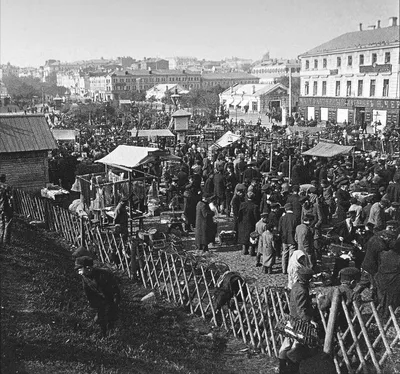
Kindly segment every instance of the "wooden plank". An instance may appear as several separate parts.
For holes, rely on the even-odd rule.
[[[215,326],[218,326],[216,316],[215,310],[213,305],[211,296],[208,285],[206,280],[206,276],[204,270],[204,269],[201,265],[202,274],[205,281],[205,287],[209,301],[210,309],[211,307],[212,317],[212,321],[213,321]]]
[[[205,320],[205,315],[202,304],[201,300],[201,296],[198,284],[196,275],[192,264],[191,266],[193,275],[193,279],[195,286],[196,291],[198,300],[198,305],[195,306],[194,311],[196,311],[199,307],[202,316]]]
[[[182,268],[183,272],[184,280],[186,287],[187,294],[188,300],[187,302],[190,308],[191,314],[195,313],[194,312],[193,309],[192,300],[190,292],[189,284],[188,279],[185,268],[185,264],[183,258],[184,257],[180,257],[181,265],[182,263]]]
[[[264,301],[265,301],[266,306],[265,308],[267,312],[268,321],[270,330],[271,338],[272,343],[275,356],[278,357],[278,353],[277,344],[274,333],[275,330],[272,321],[272,317],[268,301],[268,298],[266,288],[263,288]]]
[[[241,314],[241,310],[240,310],[236,295],[233,296],[233,297],[238,315],[237,314],[239,322],[240,330],[242,337],[244,343],[247,343],[246,332],[245,334],[244,326]]]
[[[357,337],[349,312],[346,305],[344,301],[342,300],[341,304],[347,321],[349,325],[350,331],[353,339],[356,346],[356,351],[359,359],[362,366],[363,370],[367,370],[366,362],[365,362]]]
[[[250,307],[254,317],[254,321],[255,329],[258,339],[258,343],[259,341],[258,347],[260,347],[262,353],[265,353],[265,350],[262,344],[262,338],[259,327],[259,324],[256,311],[254,305],[252,296],[252,293],[249,288],[247,284],[246,283],[247,294],[250,295],[249,299],[250,303]],[[263,320],[262,316],[262,312],[261,315],[261,320]]]
[[[363,320],[357,304],[353,301],[353,308],[358,318],[358,321],[362,331],[364,338],[366,344],[371,357],[373,363],[376,369],[378,374],[382,373],[381,372],[381,369],[379,364],[376,358],[375,353],[372,346]]]

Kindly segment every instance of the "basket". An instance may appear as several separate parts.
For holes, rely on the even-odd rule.
[[[221,246],[223,244],[228,245],[232,245],[236,244],[236,231],[232,231],[221,231],[218,236],[218,238]]]
[[[318,331],[316,327],[310,323],[296,318],[291,317],[285,313],[276,326],[276,330],[283,335],[293,339],[297,341],[302,344],[306,345],[310,347],[318,347],[322,345],[320,338],[318,336]]]

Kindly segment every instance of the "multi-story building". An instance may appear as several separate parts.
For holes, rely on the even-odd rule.
[[[107,95],[107,82],[109,78],[108,74],[103,72],[92,72],[88,74],[89,86],[89,92],[92,99],[96,101],[102,101],[107,100],[108,96]]]
[[[397,24],[397,17],[391,17],[388,27],[381,27],[379,20],[373,29],[363,30],[361,23],[358,31],[347,33],[312,49],[298,57],[301,59],[301,94],[299,100],[300,111],[308,119],[314,119],[324,121],[335,121],[339,123],[356,123],[360,125],[379,121],[384,125],[388,123],[399,124],[400,100],[399,92],[400,88],[400,30]]]
[[[268,51],[257,64],[251,69],[251,73],[256,77],[260,78],[260,83],[274,83],[279,77],[289,76],[289,73],[291,73],[292,77],[300,77],[300,60],[274,59],[270,58]]]
[[[13,75],[18,77],[20,68],[17,66],[12,65],[8,62],[7,64],[1,65],[2,73],[3,76]]]
[[[106,81],[106,99],[110,100],[114,99],[119,100],[119,99],[129,95],[129,92],[140,91],[138,92],[146,91],[158,84],[178,84],[186,90],[189,90],[195,88],[200,88],[201,84],[200,82],[201,78],[200,72],[195,72],[183,70],[137,70],[117,71],[107,76]]]
[[[156,58],[144,58],[139,64],[139,69],[146,70],[150,70],[148,69],[155,70],[168,70],[169,68],[169,61],[164,59]]]
[[[212,73],[207,73],[209,72],[201,74],[201,88],[206,89],[216,86],[220,86],[223,88],[227,88],[238,84],[242,85],[247,84],[258,84],[260,79],[257,77],[248,73],[240,72],[218,73],[220,72]]]
[[[88,92],[90,88],[90,80],[88,75],[76,70],[71,70],[66,72],[59,72],[56,74],[57,78],[57,86],[65,87],[70,90],[70,94],[74,95],[85,96]],[[95,78],[91,80],[97,82]],[[97,87],[98,90],[98,84]]]

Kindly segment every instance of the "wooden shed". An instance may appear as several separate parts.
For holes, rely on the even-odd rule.
[[[49,182],[48,163],[48,154],[50,150],[57,148],[57,144],[46,120],[44,115],[22,115],[0,114],[0,174],[5,174],[7,179],[7,183],[14,187],[32,190],[36,190],[45,186]]]

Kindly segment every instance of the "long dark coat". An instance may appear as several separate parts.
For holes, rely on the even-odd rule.
[[[215,174],[213,179],[214,189],[214,195],[220,199],[222,201],[225,197],[226,181],[225,176],[221,173],[219,172]]]
[[[239,209],[238,224],[238,244],[249,245],[250,234],[255,230],[255,226],[258,221],[260,216],[259,212],[259,208],[254,202],[250,200],[251,201],[242,202]]]
[[[195,227],[196,221],[196,207],[201,198],[201,194],[200,196],[201,191],[193,185],[191,187],[187,186],[187,189],[185,190],[184,197],[184,215],[186,216],[188,224],[193,225],[191,226]]]
[[[207,245],[215,240],[216,231],[215,229],[215,225],[213,221],[213,217],[215,213],[210,209],[209,204],[203,201],[198,201],[196,208],[196,232],[195,241],[197,246],[203,245]]]

